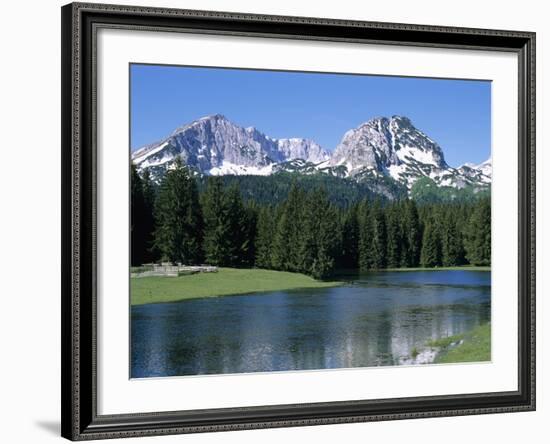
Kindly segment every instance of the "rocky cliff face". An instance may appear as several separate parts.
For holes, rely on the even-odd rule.
[[[392,180],[409,188],[420,178],[428,177],[438,185],[462,188],[467,185],[485,187],[490,184],[492,171],[490,159],[479,165],[465,164],[458,168],[451,168],[445,161],[443,151],[439,145],[424,133],[415,127],[407,117],[398,116],[374,118],[345,133],[332,155],[312,140],[300,138],[274,139],[254,128],[243,128],[233,123],[220,114],[202,118],[177,129],[169,136],[160,142],[146,146],[134,152],[131,158],[140,171],[148,167],[154,178],[159,179],[178,156],[198,173],[210,175],[237,174],[265,175],[285,171],[313,174],[317,173],[352,178],[359,181],[378,179]]]
[[[318,162],[329,158],[329,154],[314,142],[306,139],[273,139],[254,128],[243,128],[231,122],[221,114],[202,118],[177,129],[167,138],[156,144],[150,145],[136,151],[132,157],[139,169],[151,168],[158,177],[179,155],[184,163],[204,174],[270,174],[272,165],[298,158],[314,162]]]
[[[309,162],[318,163],[328,160],[330,157],[329,153],[316,143],[308,139],[298,138],[293,138],[289,139],[280,139],[277,141],[279,150],[284,156],[286,161],[297,159],[301,159]]]

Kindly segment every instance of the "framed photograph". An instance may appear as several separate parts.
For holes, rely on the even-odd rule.
[[[78,440],[535,410],[535,34],[526,32],[74,3],[62,7],[62,436]]]

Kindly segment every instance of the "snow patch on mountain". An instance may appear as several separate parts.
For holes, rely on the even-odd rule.
[[[424,151],[414,146],[404,146],[396,152],[398,157],[402,163],[405,163],[412,160],[418,162],[431,165],[438,166],[437,160],[433,156],[431,151]]]
[[[135,152],[133,156],[133,162],[136,164],[143,164],[142,167],[146,167],[152,164],[147,160],[160,151],[166,146],[168,142],[164,142],[158,146],[154,147],[149,150],[145,149],[141,149]]]
[[[213,168],[208,171],[209,175],[217,176],[224,175],[255,175],[266,176],[272,174],[273,170],[273,164],[268,165],[264,167],[246,166],[234,164],[229,162],[223,161],[221,165]]]
[[[490,158],[480,164],[475,166],[474,169],[481,171],[484,175],[490,178],[492,177],[492,159]]]

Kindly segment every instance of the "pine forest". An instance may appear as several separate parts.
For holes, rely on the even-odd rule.
[[[356,184],[352,187],[343,186],[341,178],[336,180],[340,187],[333,186],[327,178],[317,182],[300,180],[301,175],[255,179],[254,186],[248,187],[227,177],[211,176],[197,178],[179,161],[166,173],[158,186],[153,182],[146,168],[141,174],[131,165],[131,261],[133,266],[162,261],[188,265],[205,264],[224,267],[269,269],[302,273],[318,279],[325,279],[341,269],[376,270],[380,269],[449,267],[466,265],[489,266],[491,261],[491,209],[489,192],[464,199],[411,199],[406,196],[391,200],[372,193]],[[262,187],[261,179],[279,182],[278,188],[271,183]]]

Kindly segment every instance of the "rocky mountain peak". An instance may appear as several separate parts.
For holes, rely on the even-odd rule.
[[[445,162],[441,148],[425,134],[416,128],[407,117],[399,116],[392,116],[391,118],[381,117],[374,118],[347,132],[333,154],[331,161],[331,165],[345,165],[350,175],[362,174],[365,168],[387,173],[397,180],[409,182],[407,170],[417,170],[417,174],[409,177],[413,180],[417,175],[426,175],[427,169],[444,169],[449,167]]]
[[[132,157],[138,169],[149,168],[154,177],[160,177],[173,162],[176,157],[180,157],[185,164],[204,174],[271,174],[271,165],[299,158],[312,162],[318,162],[328,159],[329,155],[325,150],[313,141],[305,139],[273,139],[253,127],[244,128],[234,123],[222,114],[214,114],[199,119],[179,127],[164,140],[137,150]]]
[[[412,121],[408,118],[409,117],[398,115],[392,115],[391,120],[395,125],[399,125],[403,127],[413,127]]]

